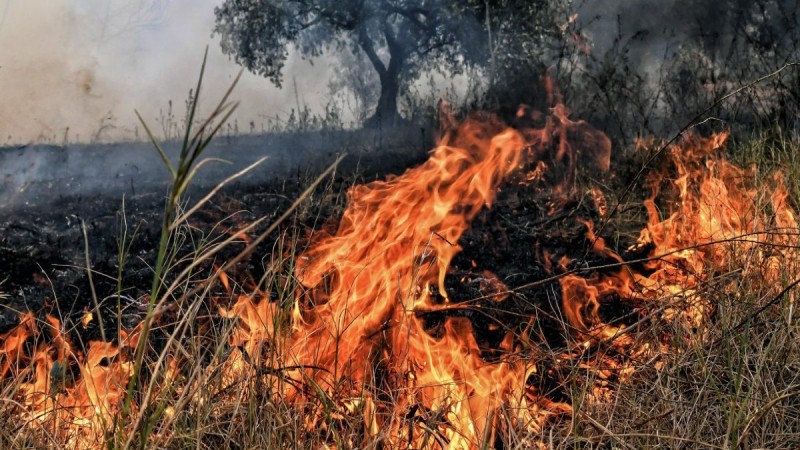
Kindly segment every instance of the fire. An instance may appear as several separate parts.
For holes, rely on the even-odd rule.
[[[93,449],[102,447],[106,432],[112,428],[131,373],[131,364],[121,355],[120,348],[113,343],[94,341],[88,343],[88,350],[85,355],[73,349],[58,319],[48,315],[44,324],[39,324],[31,313],[25,313],[17,327],[0,337],[5,346],[0,353],[3,359],[2,376],[12,375],[17,383],[16,390],[20,402],[24,408],[24,417],[30,426],[38,426],[45,433],[52,435],[66,447],[73,449]],[[31,339],[39,337],[42,326],[50,335],[36,344],[36,348],[32,355],[25,350]]]
[[[388,179],[354,187],[348,193],[348,206],[336,228],[314,232],[307,250],[298,255],[291,277],[296,280],[292,305],[280,305],[261,291],[239,296],[219,309],[219,316],[237,321],[227,338],[228,348],[218,367],[208,367],[208,374],[221,373],[222,385],[208,395],[189,395],[196,404],[247,393],[230,388],[252,377],[272,380],[269,395],[305,408],[307,429],[330,426],[313,407],[315,392],[340,401],[335,414],[357,416],[367,438],[381,439],[387,448],[476,448],[494,441],[503,426],[517,426],[538,434],[550,419],[572,413],[570,404],[549,399],[530,379],[552,376],[537,363],[544,357],[528,335],[494,325],[501,338],[488,358],[469,317],[449,313],[465,306],[450,296],[445,278],[453,273],[452,262],[462,249],[460,240],[478,214],[493,205],[504,185],[552,182],[552,199],[547,214],[555,214],[579,193],[578,166],[590,165],[602,172],[610,168],[610,140],[585,123],[570,120],[566,108],[556,103],[548,116],[522,108],[517,128],[508,127],[492,116],[477,114],[446,133],[425,164]],[[671,351],[669,339],[637,339],[635,325],[648,320],[677,323],[699,340],[715,305],[702,287],[718,274],[734,270],[755,271],[777,287],[782,272],[797,272],[796,235],[797,221],[780,173],[773,174],[767,196],[755,184],[756,168],[741,169],[717,155],[728,137],[723,133],[707,138],[689,137],[668,149],[668,161],[647,180],[652,194],[643,203],[649,217],[633,249],[644,249],[640,261],[628,261],[600,236],[603,224],[582,218],[588,252],[614,262],[601,269],[587,269],[580,260],[553,252],[541,241],[542,267],[559,283],[567,346],[556,350],[555,365],[581,368],[593,374],[591,401],[607,401],[613,393],[608,380],[624,381],[642,360],[653,360]],[[117,343],[89,342],[85,354],[69,342],[60,322],[51,316],[42,324],[27,312],[17,327],[0,337],[0,376],[17,382],[17,396],[27,418],[71,448],[98,448],[118,417],[133,369],[128,350],[136,346],[137,333],[124,334]],[[460,282],[474,283],[489,301],[503,305],[517,288],[472,261],[474,272]],[[601,313],[605,304],[622,298],[633,305],[634,319],[609,320]],[[610,203],[598,185],[587,189],[601,220],[611,220]],[[175,358],[166,363],[168,380],[179,380],[180,364]],[[734,267],[742,253],[755,255],[752,266]],[[232,297],[234,283],[223,273],[219,282]],[[537,317],[525,317],[521,324],[534,329]],[[425,316],[437,312],[443,319],[431,325]],[[85,328],[94,318],[88,310],[82,319]],[[192,393],[196,385],[175,389]]]
[[[451,304],[444,282],[454,256],[461,250],[458,240],[481,208],[490,207],[499,188],[523,167],[533,167],[536,174],[520,174],[525,183],[542,177],[539,158],[555,143],[554,159],[567,167],[565,178],[555,187],[556,201],[573,189],[578,155],[567,137],[588,129],[585,124],[570,122],[564,110],[556,108],[543,129],[512,130],[490,122],[468,121],[445,138],[426,164],[395,178],[354,188],[337,232],[315,237],[311,250],[301,256],[296,272],[300,285],[295,306],[295,319],[284,352],[294,366],[307,369],[295,372],[295,380],[309,379],[344,396],[364,395],[365,386],[387,386],[392,394],[392,405],[378,404],[379,414],[370,416],[371,428],[390,429],[390,446],[423,447],[433,433],[451,448],[470,448],[491,438],[500,414],[538,431],[548,417],[570,412],[569,405],[548,400],[525,382],[536,367],[527,362],[523,337],[507,333],[499,347],[505,355],[498,363],[485,360],[468,319],[450,316],[434,333],[427,329],[418,312],[447,309]],[[624,324],[604,323],[599,313],[602,304],[614,296],[634,301],[641,319],[679,320],[688,329],[698,330],[710,316],[714,303],[702,293],[702,285],[731,262],[732,252],[785,244],[786,234],[774,233],[769,212],[760,209],[753,170],[741,169],[715,155],[728,137],[721,133],[708,139],[690,137],[670,149],[671,166],[650,176],[651,197],[644,202],[650,218],[636,245],[649,249],[642,274],[634,270],[595,233],[595,224],[584,219],[589,250],[617,262],[617,269],[584,276],[568,272],[569,258],[562,257],[554,266],[561,270],[562,311],[571,330],[572,348],[561,356],[562,361],[583,360],[579,365],[596,373],[595,399],[600,400],[608,396],[607,379],[623,380],[634,371],[635,363],[671,351],[666,343],[632,339]],[[770,207],[781,230],[796,229],[795,214],[786,203],[787,191],[776,174]],[[608,167],[608,146],[598,133],[581,133],[584,150],[601,170]],[[778,266],[798,259],[791,250],[771,252],[772,277],[778,277]],[[660,193],[672,199],[675,205],[664,219],[655,204]],[[602,217],[607,214],[607,200],[596,186],[589,190]],[[600,345],[610,345],[616,353],[598,352],[593,359],[579,356]],[[678,175],[665,189],[661,186],[668,168]],[[499,279],[495,292],[509,292]],[[254,321],[242,316],[248,328]]]
[[[391,429],[388,439],[392,446],[420,446],[434,435],[450,448],[467,448],[481,440],[490,439],[500,412],[536,430],[548,416],[569,412],[569,406],[542,399],[525,381],[534,369],[521,352],[521,341],[510,332],[499,346],[506,356],[499,362],[487,364],[475,339],[470,320],[449,317],[433,335],[418,314],[447,308],[451,303],[444,282],[453,258],[460,250],[459,239],[482,208],[490,208],[502,183],[516,174],[527,182],[537,178],[520,171],[533,165],[553,147],[552,158],[565,166],[567,176],[557,189],[563,194],[573,188],[577,151],[566,138],[579,135],[593,144],[582,148],[603,171],[608,168],[610,142],[598,132],[591,132],[585,123],[569,121],[564,106],[558,106],[541,128],[511,129],[491,117],[474,117],[448,133],[426,163],[397,177],[353,188],[349,193],[349,204],[335,233],[321,233],[313,239],[311,249],[298,259],[296,274],[299,284],[292,329],[282,354],[295,379],[284,394],[290,397],[303,396],[293,388],[309,378],[322,388],[343,397],[362,396],[371,389],[389,390],[392,400],[377,403],[378,413],[369,417],[368,429]],[[248,297],[234,307],[252,343],[266,338],[258,330],[275,321],[268,316],[275,308],[256,312],[265,302],[253,305]],[[502,302],[506,286],[489,271],[481,277]],[[520,119],[542,120],[537,114],[521,109]],[[241,334],[233,339],[242,343]]]
[[[798,273],[797,230],[796,214],[787,203],[788,192],[778,171],[772,177],[772,185],[766,189],[769,198],[762,198],[754,183],[757,168],[743,169],[716,155],[727,139],[727,132],[707,138],[689,136],[680,144],[669,148],[670,164],[650,175],[649,183],[652,193],[645,203],[649,219],[636,245],[651,248],[644,264],[647,273],[640,273],[623,264],[614,274],[596,274],[586,278],[571,274],[560,278],[564,315],[588,348],[608,342],[624,356],[613,363],[627,369],[620,373],[631,373],[636,358],[671,351],[666,345],[638,344],[627,336],[624,326],[604,323],[598,313],[602,304],[615,296],[635,301],[643,319],[676,321],[692,333],[698,333],[713,312],[714,302],[702,288],[716,276],[734,269],[755,274],[777,287],[783,273]],[[592,252],[608,256],[622,264],[622,258],[606,247],[604,240],[594,234],[593,224],[587,222],[587,241],[592,242]],[[663,215],[655,201],[661,194],[672,200],[672,207]],[[753,266],[737,267],[743,254],[752,254]],[[667,169],[671,169],[677,176],[667,183]],[[608,365],[610,360],[598,361],[598,366]]]

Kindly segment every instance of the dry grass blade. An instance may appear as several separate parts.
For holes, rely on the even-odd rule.
[[[230,176],[221,182],[212,189],[191,208],[176,218],[170,226],[170,229],[174,230],[180,223],[185,221],[190,216],[195,213],[225,186],[229,183],[248,173],[268,158],[266,157],[262,157],[242,170]],[[198,166],[204,162],[205,160],[199,163]]]

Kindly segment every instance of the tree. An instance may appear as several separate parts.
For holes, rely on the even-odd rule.
[[[279,87],[282,80],[282,70],[291,45],[308,57],[320,56],[327,49],[342,50],[348,45],[353,52],[362,52],[370,62],[380,79],[380,92],[376,109],[366,124],[395,123],[401,120],[397,106],[398,93],[404,85],[416,79],[422,70],[438,70],[453,74],[460,73],[469,65],[486,68],[491,90],[498,92],[496,80],[535,84],[547,62],[541,60],[561,35],[559,27],[567,18],[558,16],[550,3],[560,3],[556,0],[225,0],[223,4],[215,9],[216,21],[214,31],[221,36],[222,50],[251,71],[267,77]],[[495,76],[514,73],[513,77]]]
[[[267,77],[279,87],[282,80],[282,69],[288,55],[288,47],[292,45],[307,57],[318,57],[326,49],[342,49],[347,46],[366,55],[380,79],[380,94],[377,106],[368,123],[396,123],[400,118],[397,107],[398,94],[404,83],[414,79],[427,63],[458,73],[465,65],[487,60],[488,47],[479,45],[483,34],[480,9],[463,3],[438,0],[227,0],[215,9],[216,21],[214,32],[221,36],[221,45],[224,52],[251,71]]]

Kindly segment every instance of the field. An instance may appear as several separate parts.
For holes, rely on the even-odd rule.
[[[187,147],[171,172],[176,177],[163,214],[158,197],[143,200],[143,210],[116,209],[115,233],[72,243],[72,254],[85,256],[80,286],[39,274],[30,282],[12,280],[16,290],[45,301],[31,313],[17,306],[17,325],[3,331],[0,352],[3,399],[0,415],[9,426],[0,431],[2,448],[531,448],[793,448],[800,444],[800,362],[795,288],[800,261],[796,216],[800,145],[794,133],[770,128],[738,141],[723,133],[701,138],[688,133],[668,143],[653,139],[609,156],[610,145],[596,129],[558,114],[545,120],[535,113],[511,130],[487,113],[454,121],[428,162],[386,178],[369,171],[346,176],[324,173],[244,191],[226,190],[193,206],[181,195],[201,146]],[[103,247],[105,266],[91,264]],[[26,267],[11,273],[21,278],[34,269]]]

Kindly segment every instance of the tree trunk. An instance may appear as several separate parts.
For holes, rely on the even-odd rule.
[[[399,94],[400,78],[401,71],[405,62],[406,50],[397,40],[387,26],[384,31],[390,59],[388,66],[381,61],[373,47],[373,40],[368,37],[364,28],[359,31],[359,43],[378,73],[381,86],[381,92],[377,107],[373,115],[366,120],[364,126],[369,127],[395,126],[405,122],[398,112],[397,99]]]
[[[397,104],[397,100],[399,93],[399,73],[393,74],[388,71],[385,76],[380,77],[381,91],[378,103],[375,111],[371,117],[366,120],[365,125],[369,127],[386,126],[394,126],[400,124],[403,120],[398,111]]]

